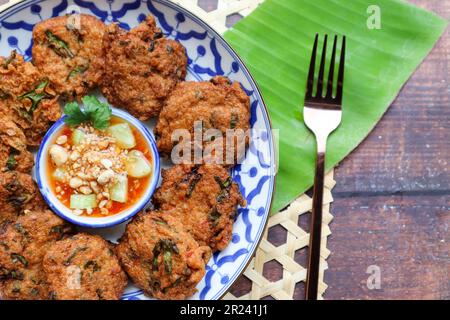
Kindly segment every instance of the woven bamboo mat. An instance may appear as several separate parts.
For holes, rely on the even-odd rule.
[[[270,296],[275,299],[293,299],[295,289],[298,283],[305,282],[307,271],[305,267],[295,261],[296,252],[307,249],[309,241],[309,234],[299,226],[300,216],[308,214],[312,207],[312,199],[304,193],[294,201],[284,210],[277,213],[270,218],[263,237],[254,257],[242,275],[252,282],[250,292],[237,297],[232,294],[233,290],[225,295],[223,299],[261,299]],[[224,32],[234,23],[254,10],[263,0],[171,0],[186,8],[201,18],[220,33]],[[329,225],[333,217],[330,213],[330,205],[333,200],[331,191],[335,184],[333,177],[333,170],[326,175],[324,195],[322,241],[319,294],[321,299],[327,287],[323,280],[324,272],[327,268],[326,260],[330,253],[327,247],[327,238],[331,233]],[[276,260],[283,268],[281,280],[271,281],[263,275],[264,264]],[[278,225],[287,230],[286,243],[276,246],[268,240],[268,230]]]
[[[224,299],[252,299],[252,300],[270,297],[279,300],[284,300],[293,299],[296,286],[300,283],[305,282],[306,278],[307,269],[295,260],[296,253],[302,250],[306,250],[309,243],[309,234],[299,226],[298,222],[301,216],[309,213],[312,207],[312,200],[308,195],[303,194],[294,201],[285,209],[277,213],[270,218],[268,222],[268,226],[254,257],[245,271],[243,276],[247,277],[252,283],[250,292],[239,297],[235,296],[229,292],[225,295]],[[331,232],[329,225],[333,218],[330,212],[330,205],[333,200],[331,192],[335,184],[333,177],[333,170],[327,174],[325,179],[322,234],[319,294],[321,300],[328,285],[323,282],[324,272],[328,266],[326,260],[331,253],[327,248],[327,239]],[[282,278],[274,283],[263,276],[264,264],[275,260],[282,265],[283,271]],[[279,225],[287,231],[286,243],[276,246],[269,241],[268,234],[268,229]]]

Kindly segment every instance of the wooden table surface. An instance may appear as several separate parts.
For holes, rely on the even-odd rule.
[[[450,196],[450,176],[449,172],[450,128],[450,31],[448,28],[435,48],[407,83],[387,113],[367,139],[337,167],[335,177],[337,184],[333,192],[335,200],[331,210],[335,218],[331,225],[332,234],[328,242],[331,255],[328,260],[329,268],[325,274],[325,281],[329,287],[325,295],[325,299],[450,299]],[[450,20],[450,1],[428,0],[408,0],[416,5],[433,11]],[[378,267],[380,271],[380,289],[369,290],[367,286],[368,268]],[[279,280],[282,275],[281,266],[276,263],[267,263],[263,274],[270,280]],[[250,281],[242,276],[231,290],[233,294],[240,295],[250,290]],[[278,228],[269,233],[270,241],[281,243],[285,233]],[[198,0],[202,7],[212,9],[216,0]],[[295,292],[295,299],[303,299],[304,285],[299,285]],[[296,260],[304,266],[306,262],[306,251],[296,255]],[[303,228],[308,229],[308,221],[299,221]],[[238,18],[234,17],[228,23],[234,23]],[[0,0],[1,5],[7,0]]]
[[[331,210],[336,220],[330,225],[333,233],[329,241],[329,248],[332,253],[329,259],[329,269],[324,279],[329,286],[324,298],[331,299],[450,299],[450,175],[449,171],[450,141],[450,31],[448,27],[438,44],[407,83],[385,116],[368,138],[337,168],[335,177],[337,185],[333,193],[335,201]],[[435,12],[446,19],[450,19],[450,1],[409,0],[417,5]],[[368,290],[366,269],[371,265],[379,266],[381,273],[381,290]]]

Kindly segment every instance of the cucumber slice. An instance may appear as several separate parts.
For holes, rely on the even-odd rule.
[[[143,153],[137,150],[133,150],[129,152],[126,160],[126,164],[125,164],[128,175],[135,178],[141,178],[149,175],[152,171],[152,167],[150,162],[145,157]]]
[[[94,194],[88,195],[77,194],[73,194],[70,198],[70,208],[73,209],[86,209],[93,208],[97,207],[96,197]]]
[[[126,175],[119,175],[115,178],[117,178],[116,182],[110,191],[111,191],[111,200],[119,202],[124,203],[127,201],[128,195],[128,179]]]
[[[59,168],[56,168],[52,175],[55,180],[59,182],[65,182],[67,177],[66,171],[64,169],[57,167]]]
[[[136,145],[136,141],[132,131],[128,123],[122,123],[114,125],[113,125],[108,128],[107,131],[113,138],[115,138],[118,146],[125,149],[129,149],[135,147]]]
[[[85,133],[82,131],[78,129],[76,129],[72,132],[72,136],[71,137],[73,145],[77,145],[81,143],[81,142],[84,138],[85,137]]]

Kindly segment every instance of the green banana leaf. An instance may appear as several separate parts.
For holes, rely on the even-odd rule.
[[[409,77],[432,48],[446,27],[447,21],[410,4],[396,0],[266,0],[253,12],[225,33],[225,37],[246,63],[261,89],[270,114],[274,129],[279,129],[279,166],[272,212],[277,212],[312,186],[315,166],[315,139],[303,123],[302,112],[308,67],[315,34],[346,35],[347,39],[343,107],[343,119],[340,127],[329,137],[326,164],[327,170],[331,169],[353,150],[366,137],[383,115]]]

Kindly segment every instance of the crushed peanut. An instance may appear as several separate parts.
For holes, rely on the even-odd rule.
[[[60,136],[56,139],[56,143],[59,145],[64,145],[67,141],[68,140],[66,135],[62,135]]]
[[[78,144],[74,145],[68,144],[68,138],[65,134],[58,137],[55,142],[49,149],[50,156],[54,164],[65,173],[64,180],[74,190],[74,194],[95,195],[100,209],[100,214],[107,215],[112,205],[110,191],[112,187],[117,181],[117,177],[122,174],[126,174],[125,162],[128,151],[117,146],[114,138],[96,129],[89,125],[83,125],[77,128],[84,133],[84,137]],[[76,209],[71,211],[76,215],[80,215],[84,213],[92,214],[94,209],[86,209],[84,210]],[[63,189],[58,186],[55,191],[59,200],[64,193]]]

